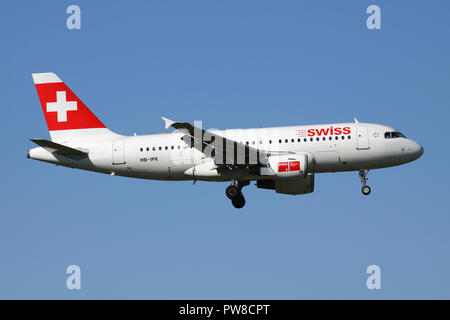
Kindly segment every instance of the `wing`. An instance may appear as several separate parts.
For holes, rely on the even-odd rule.
[[[259,166],[266,166],[268,157],[273,155],[292,154],[292,152],[278,151],[269,151],[255,148],[225,137],[212,131],[207,131],[194,126],[187,122],[178,122],[162,117],[165,122],[166,129],[172,127],[184,133],[182,140],[192,147],[202,152],[205,156],[213,158],[217,165],[221,165],[238,167]]]

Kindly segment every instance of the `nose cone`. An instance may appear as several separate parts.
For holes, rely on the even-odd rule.
[[[418,143],[414,141],[411,140],[408,146],[408,152],[413,158],[415,160],[419,158],[423,155],[424,151],[423,147]]]
[[[424,151],[423,145],[422,147],[420,144],[420,148],[418,157],[421,157],[423,155]]]

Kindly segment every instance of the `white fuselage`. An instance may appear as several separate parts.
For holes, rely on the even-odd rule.
[[[381,168],[403,164],[419,158],[424,150],[417,142],[403,137],[385,138],[385,132],[396,132],[393,128],[382,125],[365,123],[340,123],[335,124],[245,129],[213,130],[213,132],[229,139],[266,151],[278,151],[303,152],[311,155],[311,163],[307,170],[312,173],[346,171]],[[39,160],[75,168],[129,177],[160,180],[199,180],[222,181],[232,180],[231,176],[194,176],[192,168],[213,161],[201,152],[189,146],[181,139],[184,134],[180,132],[135,136],[124,136],[115,134],[106,129],[86,129],[86,135],[79,134],[76,139],[60,140],[63,145],[88,151],[88,157],[78,159],[52,153],[41,147],[31,149],[28,153],[28,157]],[[252,180],[258,178],[249,174],[240,177],[240,180]],[[342,128],[349,128],[345,135]]]

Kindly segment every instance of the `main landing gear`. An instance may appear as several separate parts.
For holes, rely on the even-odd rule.
[[[369,195],[371,193],[371,189],[367,184],[366,186],[367,179],[368,181],[367,175],[369,171],[369,170],[368,170],[363,169],[359,170],[359,175],[362,185],[362,189],[361,189],[363,194],[365,195]]]
[[[240,208],[244,207],[245,203],[246,203],[245,198],[242,193],[242,188],[251,183],[248,181],[239,181],[236,187],[236,183],[234,180],[231,185],[227,187],[225,191],[226,195],[231,201],[234,207],[236,208]]]

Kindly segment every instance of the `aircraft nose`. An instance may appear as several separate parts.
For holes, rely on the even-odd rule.
[[[411,141],[408,149],[409,149],[412,156],[416,159],[420,158],[423,154],[424,152],[424,148],[418,143],[414,141]]]
[[[423,155],[424,151],[423,145],[422,147],[420,144],[419,157]]]

